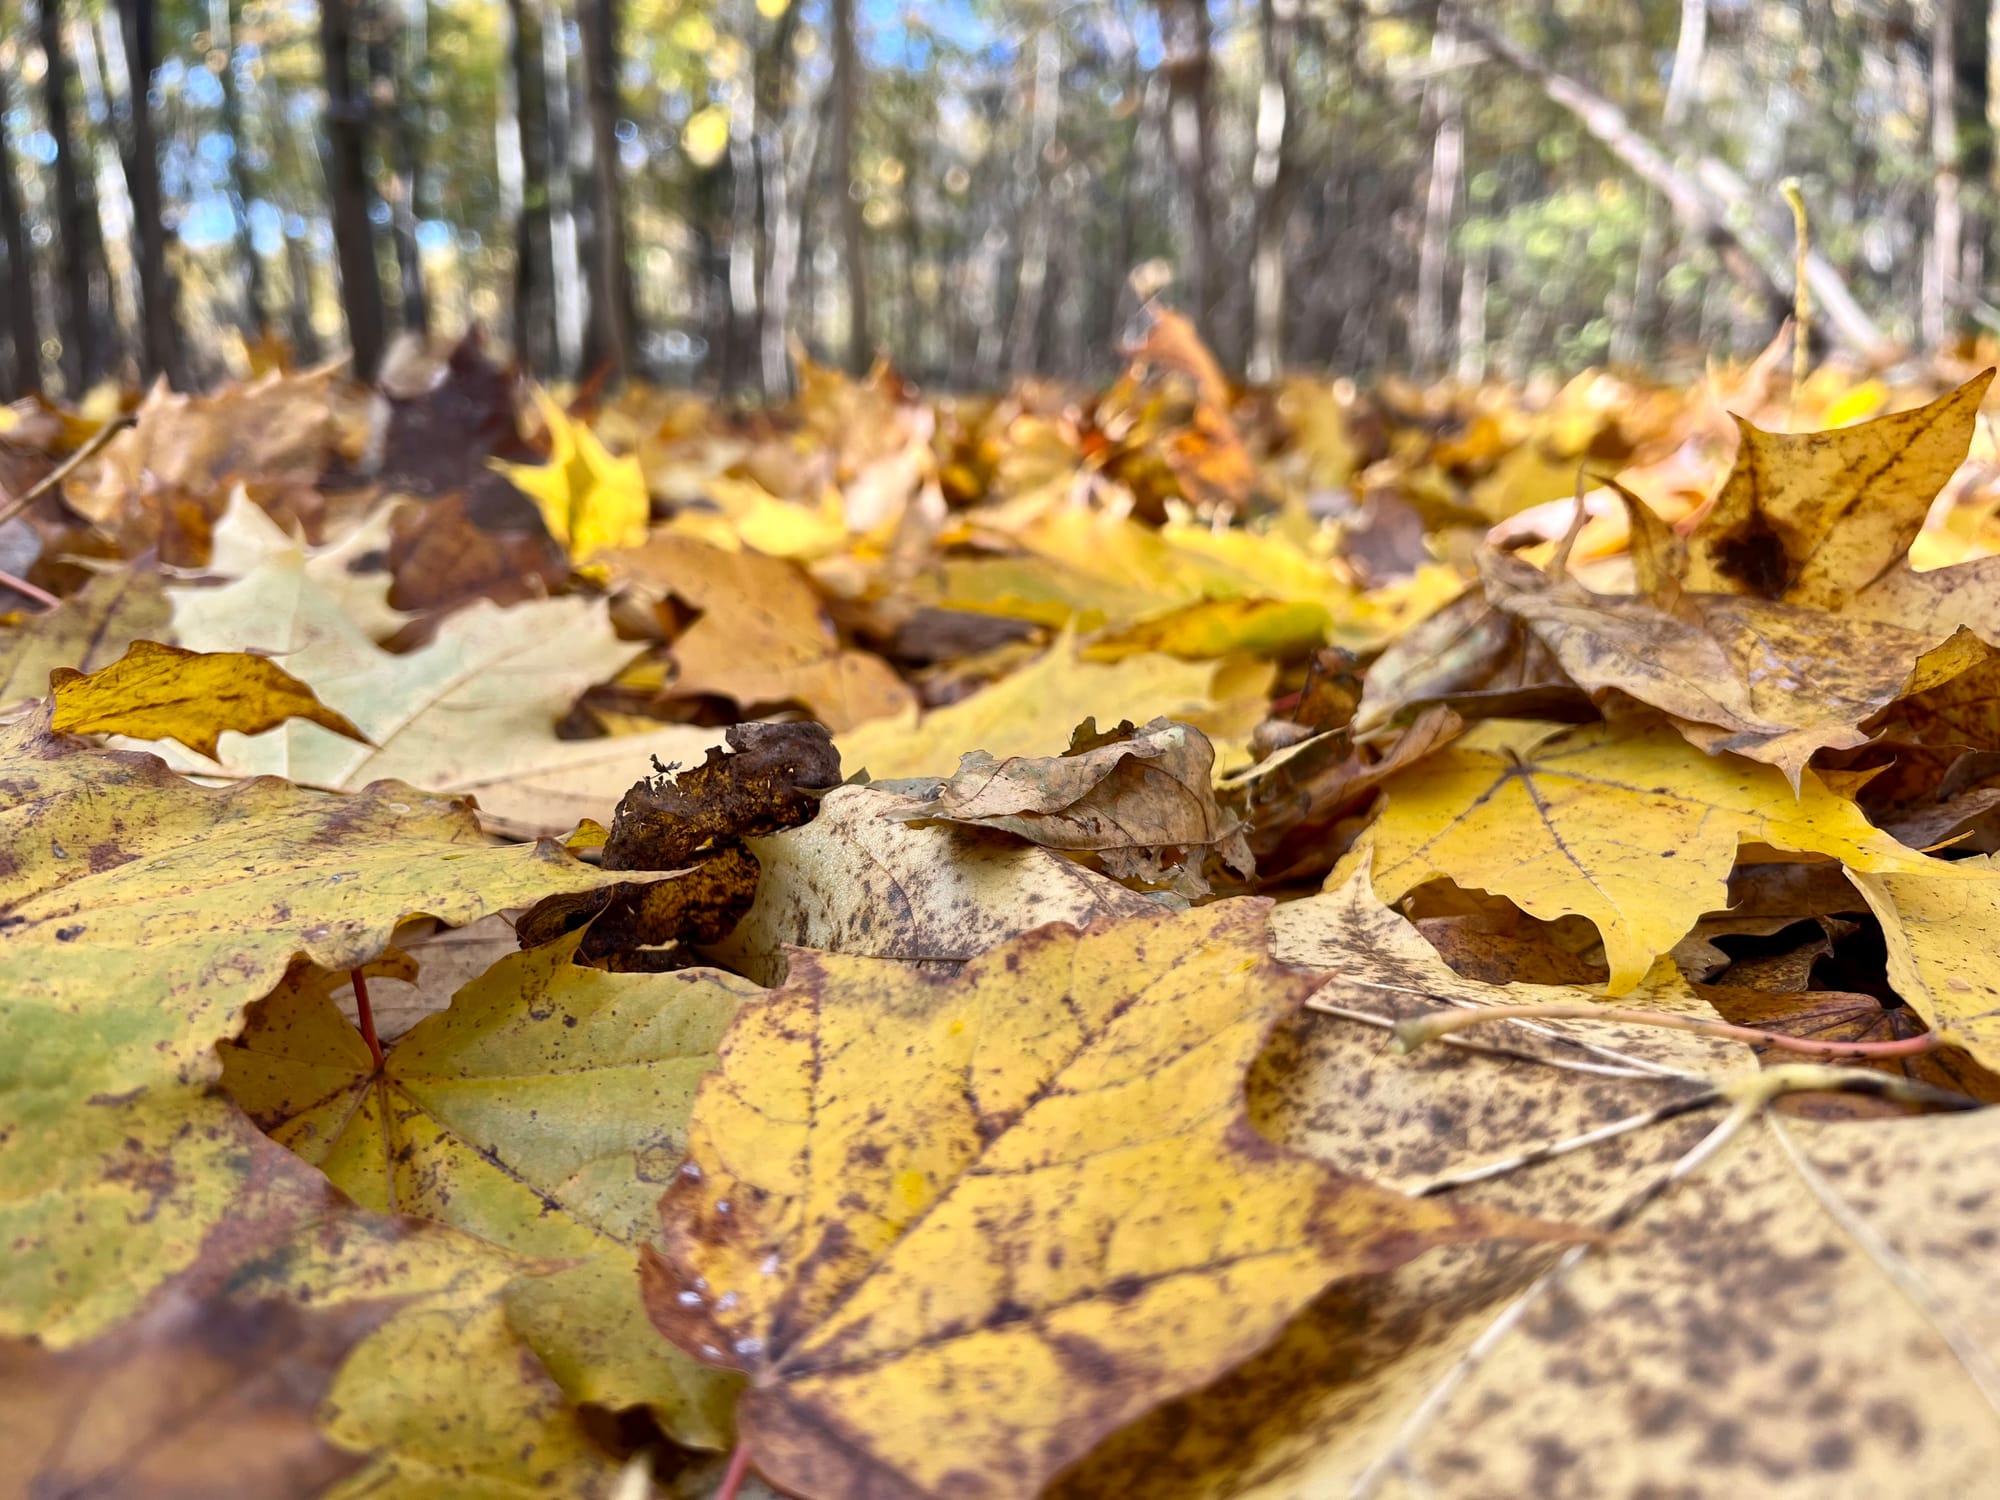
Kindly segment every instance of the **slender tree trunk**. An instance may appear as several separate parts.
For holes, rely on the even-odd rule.
[[[4,126],[0,124],[0,251],[6,259],[6,310],[13,365],[5,389],[7,399],[41,390],[40,341],[27,229],[22,213],[12,152],[8,146]],[[0,121],[4,121],[12,105],[7,92],[11,79],[6,70],[0,70]]]
[[[1784,253],[1756,231],[1750,192],[1725,164],[1708,156],[1696,158],[1693,175],[1673,164],[1657,144],[1633,127],[1617,106],[1584,83],[1554,70],[1542,59],[1499,32],[1461,12],[1458,27],[1493,56],[1534,80],[1550,100],[1567,111],[1635,175],[1661,192],[1683,224],[1710,243],[1740,283],[1757,297],[1773,322],[1791,309]],[[1824,311],[1834,334],[1866,358],[1877,363],[1891,361],[1898,352],[1860,306],[1838,271],[1815,250],[1808,258],[1806,272],[1816,305]]]
[[[1923,341],[1931,351],[1943,350],[1953,334],[1957,311],[1965,302],[1960,281],[1963,219],[1960,198],[1961,177],[1956,92],[1958,73],[1955,56],[1960,8],[1977,8],[1971,0],[1931,0],[1930,106],[1931,110],[1930,144],[1933,174],[1933,212],[1930,242],[1924,269],[1921,311]]]
[[[1994,139],[1990,118],[1990,0],[1957,0],[1954,57],[1956,79],[1954,85],[1962,224],[1958,284],[1963,290],[1962,306],[1968,305],[1984,285],[1988,240],[1993,216]]]
[[[1124,138],[1117,198],[1113,212],[1116,226],[1110,263],[1101,268],[1101,288],[1096,298],[1096,316],[1092,321],[1091,340],[1100,356],[1116,346],[1136,257],[1137,229],[1141,206],[1140,183],[1145,154],[1141,147],[1147,141],[1148,101],[1151,90],[1142,70],[1135,28],[1121,6],[1112,6],[1108,15],[1124,65],[1123,94],[1130,107],[1130,122]]]
[[[791,389],[790,343],[791,314],[801,257],[803,227],[810,209],[809,195],[816,176],[819,141],[819,109],[803,98],[795,104],[796,129],[790,132],[791,147],[786,151],[782,138],[776,139],[766,163],[765,181],[771,236],[770,256],[764,279],[761,362],[765,394],[780,395]]]
[[[1218,272],[1211,173],[1213,158],[1212,63],[1211,26],[1206,0],[1163,0],[1162,18],[1165,47],[1164,70],[1169,81],[1168,132],[1181,184],[1186,226],[1182,265],[1193,319],[1202,338],[1213,348]]]
[[[1432,125],[1432,150],[1418,260],[1416,297],[1410,335],[1412,365],[1418,375],[1433,376],[1445,368],[1448,359],[1445,313],[1451,232],[1463,168],[1463,113],[1456,80],[1457,43],[1452,1],[1446,0],[1439,7],[1431,54],[1434,77],[1426,92],[1425,111]]]
[[[633,373],[633,340],[637,315],[627,252],[616,131],[619,116],[617,0],[579,0],[578,13],[581,36],[592,166],[588,193],[591,213],[590,314],[584,359],[588,371],[604,370],[613,384],[621,383]]]
[[[1037,32],[1029,132],[1025,143],[1030,157],[1025,180],[1033,184],[1027,208],[1010,336],[1011,368],[1016,377],[1032,372],[1036,366],[1049,266],[1052,201],[1053,153],[1059,116],[1061,58],[1061,37],[1053,24],[1044,24]]]
[[[582,361],[584,333],[584,276],[579,243],[573,122],[575,113],[560,11],[543,11],[542,70],[548,129],[549,195],[554,286],[556,370],[572,373]]]
[[[547,375],[557,367],[554,327],[554,261],[550,211],[550,141],[541,0],[509,0],[516,145],[520,167],[520,200],[515,223],[515,261],[512,305],[513,339],[516,357],[530,370]]]
[[[846,364],[852,373],[864,373],[873,355],[870,327],[864,244],[863,204],[856,191],[854,133],[860,86],[860,64],[855,15],[855,0],[831,0],[831,36],[833,52],[831,166],[836,191],[847,283],[848,321]]]
[[[1282,372],[1285,287],[1285,230],[1290,204],[1291,175],[1287,143],[1293,111],[1291,63],[1296,41],[1299,0],[1260,0],[1259,19],[1261,76],[1254,135],[1255,145],[1252,170],[1254,241],[1251,274],[1252,338],[1246,374],[1253,382],[1271,382]]]
[[[795,83],[794,53],[800,5],[789,4],[756,58],[754,67],[755,113],[754,132],[760,221],[757,353],[760,386],[767,399],[780,397],[789,391],[787,344],[790,283],[796,266],[799,229],[796,214],[795,167],[788,159],[788,138],[794,152],[813,155],[812,116],[801,100],[792,99]],[[796,115],[798,128],[787,131],[787,114]],[[782,250],[784,257],[783,271],[778,270]]]
[[[386,319],[369,209],[371,194],[367,171],[368,100],[356,79],[352,22],[354,0],[320,0],[321,42],[327,101],[326,166],[341,293],[356,376],[371,380],[379,367],[386,342]]]
[[[720,379],[722,389],[733,392],[748,384],[759,351],[759,215],[760,191],[757,157],[758,106],[755,82],[750,88],[738,88],[732,101],[728,155],[730,179],[730,228],[726,262],[727,310]]]
[[[1658,293],[1667,240],[1666,205],[1658,189],[1647,187],[1646,214],[1637,258],[1628,320],[1614,337],[1613,363],[1636,364],[1661,333],[1666,304]],[[1681,0],[1680,24],[1661,115],[1661,139],[1672,142],[1680,139],[1696,96],[1706,45],[1708,0]]]
[[[95,268],[103,263],[102,247],[89,210],[88,176],[72,128],[69,93],[72,73],[65,41],[62,0],[41,0],[39,19],[40,42],[47,63],[43,87],[48,129],[55,142],[56,225],[60,258],[58,328],[63,347],[61,366],[66,391],[73,397],[103,374],[103,352],[99,346],[91,292]]]
[[[157,62],[154,0],[119,0],[118,9],[130,83],[130,133],[126,175],[131,192],[140,286],[142,367],[148,377],[164,373],[175,386],[186,386],[176,331],[176,293],[165,262],[166,227],[162,215],[158,145],[148,100],[151,77]]]
[[[303,235],[286,235],[286,261],[289,296],[286,312],[287,332],[294,353],[300,360],[309,361],[317,357],[318,337],[312,318],[312,263]]]
[[[210,28],[213,47],[225,54],[221,74],[223,128],[231,144],[228,173],[229,191],[239,259],[242,276],[243,327],[251,337],[261,336],[268,325],[264,294],[262,263],[253,240],[248,217],[249,196],[244,161],[247,148],[235,65],[234,39],[239,28],[241,0],[210,0]]]
[[[427,48],[425,0],[409,0],[411,10],[393,22],[387,0],[379,0],[370,55],[374,86],[373,101],[377,118],[388,127],[391,169],[391,220],[399,274],[400,323],[405,332],[427,335],[430,318],[417,232],[418,219],[416,197],[421,168],[422,104],[415,96],[414,80]]]
[[[1486,302],[1492,252],[1491,244],[1482,244],[1467,253],[1461,281],[1458,314],[1456,376],[1464,384],[1474,384],[1484,379],[1486,371],[1487,316]]]

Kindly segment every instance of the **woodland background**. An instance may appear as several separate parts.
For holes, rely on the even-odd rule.
[[[1812,212],[1819,337],[1879,361],[2000,325],[1980,288],[1995,228],[1991,6],[1975,0],[1647,0],[1631,3],[1416,0],[956,0],[905,6],[869,0],[9,0],[0,5],[0,397],[37,389],[73,399],[102,379],[164,373],[185,389],[244,374],[272,336],[305,361],[350,347],[367,377],[401,329],[452,337],[475,323],[507,340],[544,379],[606,374],[777,395],[789,390],[788,340],[857,369],[879,348],[915,380],[966,389],[1031,372],[1086,379],[1110,372],[1123,322],[1165,279],[1227,371],[1267,380],[1283,366],[1513,379],[1600,363],[1668,370],[1763,346],[1791,305],[1791,219],[1779,185],[1795,175]]]

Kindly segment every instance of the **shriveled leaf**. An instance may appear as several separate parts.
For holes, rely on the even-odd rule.
[[[1688,539],[1685,585],[1690,591],[1745,594],[1833,611],[1902,561],[1932,502],[1967,453],[1981,401],[1994,376],[1991,369],[1926,406],[1833,431],[1796,434],[1767,433],[1737,418],[1741,442],[1735,466],[1702,523]]]
[[[141,740],[172,739],[212,759],[222,731],[254,735],[297,717],[364,745],[367,737],[346,718],[322,704],[311,689],[268,659],[240,652],[196,652],[139,639],[118,661],[88,674],[64,667],[51,672],[52,728],[59,733],[120,735]]]
[[[1102,736],[1087,719],[1063,756],[999,760],[981,750],[964,755],[957,773],[921,806],[890,814],[902,821],[938,820],[1003,830],[1047,848],[1094,855],[1112,877],[1155,886],[1171,885],[1192,897],[1208,894],[1201,866],[1210,852],[1242,876],[1255,867],[1241,828],[1217,806],[1212,786],[1214,753],[1206,737],[1189,726],[1160,718],[1137,730],[1129,722]]]
[[[1186,663],[1161,655],[1137,655],[1109,665],[1081,661],[1066,636],[1033,664],[958,702],[926,714],[874,721],[838,738],[843,763],[851,772],[866,769],[875,780],[948,774],[963,752],[980,748],[997,757],[1057,755],[1065,748],[1069,728],[1089,716],[1111,724],[1126,718],[1136,723],[1164,717],[1191,723],[1218,741],[1243,736],[1263,715],[1262,695],[1272,676],[1267,663],[1234,673],[1230,663]],[[1227,683],[1228,696],[1217,696],[1217,683]]]
[[[551,846],[502,848],[485,843],[467,806],[387,781],[351,797],[320,794],[261,779],[212,790],[189,785],[151,755],[94,750],[28,720],[0,731],[0,936],[8,980],[0,996],[0,1228],[13,1260],[0,1299],[0,1331],[81,1338],[112,1325],[190,1258],[225,1211],[247,1165],[228,1132],[190,1106],[218,1070],[212,1046],[234,1030],[246,1005],[275,985],[296,953],[331,971],[360,966],[385,948],[399,919],[421,912],[455,924],[556,891],[586,889],[607,879]]]
[[[634,1246],[651,1231],[653,1206],[681,1156],[696,1083],[715,1063],[714,1047],[742,1000],[761,991],[749,982],[712,970],[656,975],[607,973],[573,964],[580,933],[507,958],[458,992],[449,1010],[423,1020],[394,1046],[378,1072],[360,1035],[335,1009],[323,985],[290,983],[254,1010],[240,1040],[222,1045],[223,1087],[266,1131],[321,1169],[364,1208],[446,1223],[526,1255],[579,1258],[589,1263],[527,1284],[518,1293],[531,1344],[548,1351],[553,1369],[583,1386],[571,1395],[616,1406],[649,1404],[678,1441],[719,1447],[727,1430],[730,1383],[632,1332],[646,1328],[637,1297]]]
[[[1857,870],[1951,873],[1869,825],[1858,810],[1806,771],[1797,796],[1775,768],[1699,752],[1670,729],[1635,723],[1563,730],[1530,723],[1491,720],[1384,785],[1389,804],[1373,831],[1376,887],[1392,902],[1427,880],[1442,878],[1507,897],[1535,917],[1580,915],[1595,923],[1604,941],[1613,995],[1638,984],[1654,957],[1669,950],[1704,913],[1726,906],[1726,880],[1742,842],[1830,856]]]
[[[955,966],[1048,921],[1083,924],[1158,911],[1155,902],[1062,857],[1004,834],[948,825],[914,827],[896,819],[918,800],[881,787],[844,787],[826,796],[816,820],[804,827],[747,843],[762,867],[755,902],[727,939],[709,949],[719,960],[768,984],[783,981],[788,947]]]
[[[547,465],[534,466],[490,460],[492,466],[535,502],[552,537],[568,549],[571,557],[581,563],[608,549],[640,546],[645,540],[650,501],[638,457],[613,457],[586,423],[571,417],[538,386],[533,396],[550,434],[551,452]]]
[[[1240,1363],[1329,1281],[1387,1269],[1427,1246],[1526,1228],[1409,1201],[1272,1147],[1243,1118],[1242,1073],[1312,982],[1264,957],[1265,905],[1243,902],[1085,930],[1043,927],[942,978],[850,958],[797,955],[786,988],[744,1009],[697,1101],[688,1163],[661,1203],[666,1252],[644,1258],[648,1308],[678,1345],[753,1376],[738,1411],[739,1438],[766,1479],[798,1494],[1032,1494],[1112,1428]]]

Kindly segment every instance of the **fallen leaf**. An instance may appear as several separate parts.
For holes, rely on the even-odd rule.
[[[645,542],[650,500],[637,456],[613,457],[586,424],[569,416],[546,392],[535,386],[534,399],[550,434],[550,462],[539,467],[490,459],[489,464],[535,502],[552,537],[580,563],[606,550],[641,546]]]
[[[1687,570],[1681,581],[1689,591],[1748,594],[1822,610],[1835,610],[1902,561],[1933,500],[1966,454],[1981,401],[1994,376],[1989,370],[1929,405],[1833,431],[1795,434],[1767,433],[1737,418],[1740,442],[1736,464],[1708,513],[1687,539]]]
[[[1109,734],[1098,735],[1094,720],[1085,720],[1063,756],[999,760],[982,750],[964,754],[957,772],[923,805],[889,814],[903,821],[943,821],[1008,831],[1042,847],[1092,855],[1112,878],[1174,889],[1194,899],[1210,893],[1201,868],[1210,855],[1244,878],[1255,869],[1241,827],[1217,805],[1212,787],[1214,751],[1198,729],[1157,718],[1138,730],[1128,721]]]
[[[754,903],[727,938],[708,950],[719,961],[768,985],[784,981],[790,947],[955,967],[1035,927],[1055,921],[1077,925],[1158,911],[1156,902],[1074,862],[1005,834],[949,825],[911,826],[895,818],[919,800],[881,787],[842,787],[825,796],[815,821],[786,833],[746,841],[762,868]]]
[[[556,891],[586,889],[607,879],[549,846],[502,848],[486,844],[467,806],[388,781],[346,798],[258,780],[211,791],[182,781],[152,755],[94,750],[28,719],[0,731],[0,933],[6,941],[8,984],[0,1002],[0,1091],[6,1113],[0,1136],[0,1226],[13,1260],[0,1300],[0,1331],[79,1339],[112,1326],[188,1260],[225,1212],[248,1164],[201,1094],[217,1070],[213,1044],[234,1031],[244,1007],[277,983],[296,953],[329,970],[352,969],[382,952],[401,918],[419,912],[458,923]]]
[[[50,672],[64,667],[90,673],[115,661],[136,639],[160,637],[167,632],[171,612],[159,575],[139,568],[123,567],[101,571],[59,606],[0,631],[0,709],[47,695]]]
[[[741,1002],[762,991],[746,980],[709,970],[666,974],[611,974],[573,964],[580,933],[506,958],[456,993],[448,1010],[417,1023],[377,1068],[360,1033],[335,1009],[324,984],[290,982],[252,1010],[240,1039],[221,1046],[223,1088],[275,1139],[325,1171],[333,1183],[373,1213],[412,1215],[463,1229],[523,1255],[569,1258],[586,1264],[526,1282],[518,1291],[531,1337],[576,1400],[651,1407],[676,1441],[714,1448],[726,1440],[732,1384],[649,1339],[637,1295],[635,1245],[652,1231],[653,1205],[680,1158],[697,1081],[715,1064],[714,1047]]]
[[[1515,721],[1489,721],[1384,785],[1388,806],[1373,830],[1375,883],[1390,902],[1430,879],[1442,878],[1509,898],[1531,915],[1546,919],[1572,913],[1592,920],[1604,939],[1611,995],[1625,992],[1707,912],[1726,905],[1726,880],[1741,844],[1751,842],[1837,858],[1853,870],[1950,873],[1950,868],[1909,850],[1868,824],[1858,810],[1806,771],[1796,798],[1778,771],[1747,761],[1703,755],[1669,728],[1630,724],[1563,729]]]
[[[139,639],[115,662],[87,674],[65,667],[51,672],[52,728],[57,733],[120,735],[139,740],[174,739],[199,754],[214,758],[222,731],[254,735],[297,717],[365,745],[365,736],[347,718],[323,705],[310,689],[267,658],[238,652],[201,653]]]
[[[688,537],[668,534],[655,537],[637,550],[611,553],[601,559],[615,584],[679,598],[701,614],[669,647],[676,671],[667,691],[674,696],[707,693],[732,699],[746,710],[798,701],[837,734],[868,720],[901,714],[915,705],[911,691],[881,658],[841,646],[806,575],[795,564],[748,550],[727,551]]]
[[[1944,879],[1931,874],[1889,871],[1849,874],[1880,923],[1886,946],[1889,979],[1897,995],[1919,1012],[1932,1029],[1951,1036],[1988,1067],[2000,1067],[2000,967],[1995,964],[1992,936],[2000,919],[2000,866],[1989,856],[1936,865],[1937,872],[1958,878]]]
[[[1526,1229],[1524,1225],[1430,1209],[1272,1148],[1242,1118],[1242,1072],[1311,983],[1264,958],[1265,906],[1247,902],[1087,929],[1040,928],[942,978],[845,957],[797,955],[786,988],[744,1008],[696,1102],[688,1161],[661,1203],[666,1252],[643,1257],[648,1309],[679,1346],[753,1378],[738,1407],[739,1442],[766,1479],[797,1494],[1033,1494],[1110,1430],[1249,1357],[1328,1282],[1387,1269],[1430,1245]]]

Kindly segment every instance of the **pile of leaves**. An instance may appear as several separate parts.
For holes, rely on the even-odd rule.
[[[1240,1496],[1972,1491],[2000,1458],[2000,1308],[1981,1267],[2000,1219],[2000,593],[1987,382],[1783,381],[1780,350],[1689,393],[1588,375],[1558,390],[1231,387],[1182,321],[1161,312],[1111,387],[951,399],[803,365],[794,404],[749,411],[649,388],[558,401],[468,342],[368,390],[318,369],[215,392],[9,408],[0,436],[0,1418],[11,1493],[342,1495]]]

